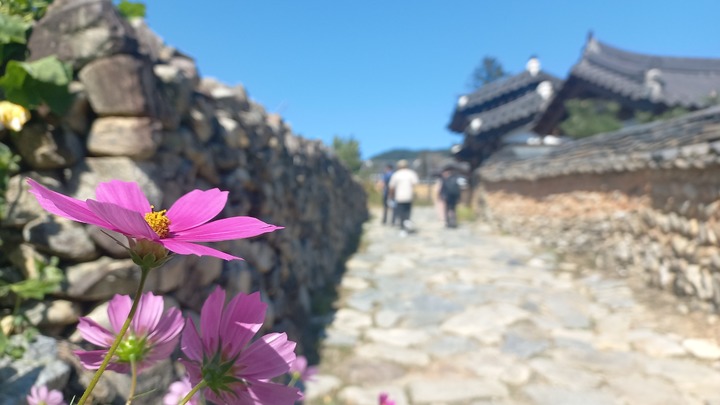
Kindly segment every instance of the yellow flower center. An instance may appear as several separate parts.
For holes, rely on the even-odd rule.
[[[154,206],[151,206],[152,211],[144,215],[144,219],[153,230],[160,238],[164,238],[168,236],[169,230],[170,220],[165,215],[168,210],[164,210],[156,212],[154,210]]]
[[[6,127],[16,132],[21,131],[25,123],[31,118],[30,113],[27,109],[19,105],[6,101],[0,101],[0,129]]]

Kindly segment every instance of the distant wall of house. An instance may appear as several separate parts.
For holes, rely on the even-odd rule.
[[[33,112],[33,118],[19,134],[0,131],[0,140],[21,157],[22,171],[10,179],[0,230],[3,259],[12,261],[15,270],[4,269],[3,278],[20,280],[36,272],[34,258],[59,257],[68,280],[53,298],[39,304],[37,321],[46,333],[69,336],[79,316],[105,312],[103,304],[115,294],[133,294],[140,274],[124,250],[99,229],[48,215],[28,192],[26,178],[32,178],[55,190],[80,199],[94,198],[96,184],[113,179],[137,182],[157,209],[167,208],[182,195],[194,189],[218,188],[229,191],[229,199],[220,217],[249,215],[286,228],[258,238],[213,244],[217,248],[246,259],[228,262],[210,257],[178,256],[150,276],[146,289],[162,293],[190,313],[197,313],[205,297],[219,284],[231,293],[260,291],[269,306],[266,328],[288,332],[293,339],[306,343],[311,321],[337,280],[337,272],[347,254],[356,246],[363,222],[368,218],[365,192],[339,160],[319,141],[302,139],[277,114],[271,114],[248,97],[243,86],[231,86],[200,76],[194,60],[166,44],[141,21],[128,22],[117,13],[110,0],[90,0],[82,2],[56,2],[35,26],[29,44],[32,59],[54,54],[73,65],[75,81],[70,85],[76,99],[69,112],[61,117]],[[58,316],[58,307],[66,309]]]
[[[631,274],[644,276],[652,285],[670,290],[679,295],[696,297],[698,302],[720,306],[720,108],[714,107],[669,121],[657,122],[592,137],[559,147],[549,155],[523,160],[496,161],[480,168],[482,209],[486,217],[503,229],[553,247],[563,254],[580,255],[594,259],[594,265],[622,275]]]

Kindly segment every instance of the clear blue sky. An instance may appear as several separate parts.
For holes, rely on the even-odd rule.
[[[654,54],[720,58],[720,0],[649,1],[635,0],[584,1],[438,0],[329,1],[209,0],[204,2],[177,0],[146,0],[149,25],[170,44],[195,57],[202,76],[213,76],[231,85],[243,83],[251,97],[272,112],[279,112],[298,134],[330,143],[334,134],[358,138],[364,158],[395,147],[424,148],[448,147],[462,139],[445,129],[458,96],[466,92],[469,75],[484,55],[495,56],[511,74],[522,70],[529,55],[538,55],[544,69],[563,78],[579,57],[589,29],[599,40],[628,50]]]

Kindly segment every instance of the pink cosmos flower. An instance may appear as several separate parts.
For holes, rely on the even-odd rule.
[[[52,213],[78,222],[96,225],[125,235],[136,240],[149,240],[160,244],[170,251],[180,254],[208,255],[227,260],[241,259],[195,242],[213,242],[252,237],[283,228],[265,223],[255,218],[239,216],[208,222],[220,213],[226,204],[228,193],[217,188],[205,191],[194,190],[181,197],[167,210],[156,211],[136,183],[115,180],[99,184],[96,189],[96,199],[78,200],[50,190],[29,178],[30,190],[44,209]]]
[[[389,397],[387,393],[381,393],[379,396],[379,405],[395,405],[395,401],[389,399]]]
[[[57,390],[50,390],[45,386],[32,386],[30,393],[26,398],[28,405],[66,405],[61,392]]]
[[[287,373],[295,359],[295,343],[288,340],[285,333],[274,333],[266,335],[250,344],[250,341],[262,326],[267,306],[260,299],[259,292],[249,295],[239,294],[225,306],[225,291],[217,287],[202,306],[200,322],[200,336],[191,318],[187,320],[180,347],[188,359],[181,359],[189,374],[191,383],[196,386],[203,379],[208,386],[204,390],[205,399],[220,404],[255,405],[265,404],[282,405],[291,405],[303,397],[297,388],[271,383],[270,379]]]
[[[297,379],[306,382],[312,380],[317,373],[317,367],[313,366],[308,366],[307,358],[301,355],[296,357],[290,368],[290,374],[293,376],[297,375]]]
[[[187,376],[185,376],[179,381],[174,382],[170,385],[167,393],[163,398],[163,405],[178,405],[180,402],[193,388]],[[191,398],[187,404],[192,405],[199,405],[200,402],[197,394]]]
[[[107,369],[123,373],[130,371],[130,362],[134,358],[140,371],[158,361],[169,357],[177,345],[184,324],[180,311],[176,308],[171,308],[163,313],[164,305],[163,298],[148,292],[141,296],[136,314]],[[129,313],[132,303],[131,297],[125,295],[115,295],[108,305],[108,315],[114,334],[87,317],[80,317],[78,328],[83,338],[89,342],[105,349],[99,350],[76,352],[83,366],[91,370],[98,369]]]

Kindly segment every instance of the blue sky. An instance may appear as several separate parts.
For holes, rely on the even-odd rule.
[[[458,96],[468,91],[466,85],[473,68],[486,55],[495,56],[511,74],[523,70],[529,55],[538,55],[544,70],[563,78],[579,57],[589,29],[602,41],[627,50],[653,54],[720,58],[720,0],[653,1],[631,0],[582,1],[440,0],[329,1],[209,0],[205,2],[178,0],[146,0],[149,25],[170,44],[196,58],[202,76],[212,76],[232,85],[242,83],[251,97],[272,112],[279,112],[297,133],[329,143],[335,135],[358,138],[364,158],[395,147],[422,148],[444,148],[460,141],[461,137],[445,129]]]

